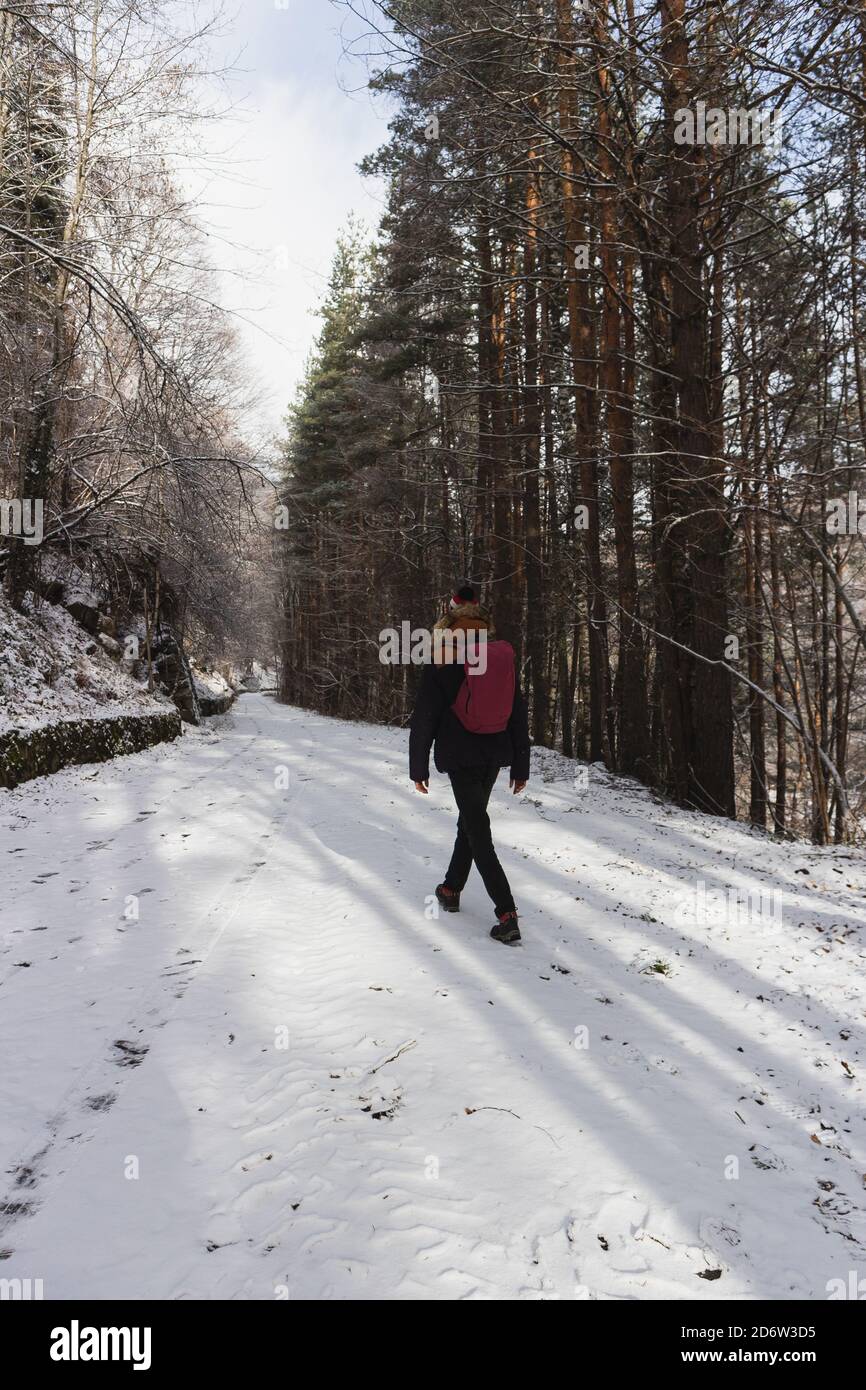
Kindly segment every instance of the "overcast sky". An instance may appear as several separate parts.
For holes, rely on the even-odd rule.
[[[238,66],[228,88],[236,109],[208,129],[206,140],[224,168],[206,178],[199,173],[194,178],[195,197],[205,199],[198,217],[210,235],[212,260],[225,270],[219,300],[237,316],[247,359],[267,398],[254,423],[264,434],[278,432],[319,324],[314,312],[323,292],[336,236],[352,210],[373,229],[380,215],[383,191],[380,184],[359,178],[356,162],[381,144],[387,134],[387,105],[364,91],[366,69],[362,61],[343,56],[344,43],[358,27],[344,9],[325,0],[279,0],[244,0],[213,47],[220,60]]]

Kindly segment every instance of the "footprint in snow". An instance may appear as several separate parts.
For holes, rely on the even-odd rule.
[[[84,1104],[93,1111],[98,1112],[102,1112],[108,1110],[115,1102],[117,1098],[115,1094],[111,1093],[98,1095],[85,1098]]]
[[[719,1217],[703,1217],[699,1223],[699,1234],[701,1242],[706,1246],[708,1252],[717,1259],[728,1249],[735,1248],[741,1244],[741,1238],[740,1233],[729,1221]]]
[[[785,1170],[786,1166],[783,1160],[763,1145],[757,1144],[751,1146],[749,1151],[752,1163],[761,1170]]]
[[[138,1044],[121,1039],[114,1042],[113,1046],[121,1054],[113,1060],[121,1067],[135,1067],[141,1064],[149,1050],[149,1046],[145,1044]]]
[[[646,1071],[660,1071],[668,1075],[674,1076],[679,1074],[679,1069],[672,1063],[660,1056],[647,1057],[637,1048],[623,1042],[622,1051],[605,1054],[605,1059],[611,1066],[627,1065],[638,1066],[642,1065]]]
[[[398,1088],[390,1094],[380,1090],[362,1094],[359,1098],[363,1112],[369,1114],[375,1120],[393,1119],[402,1103],[402,1090]]]
[[[595,1250],[605,1268],[621,1273],[644,1273],[650,1266],[638,1243],[643,1236],[643,1227],[648,1214],[648,1207],[635,1196],[622,1193],[610,1197],[604,1201],[595,1215],[584,1219],[574,1218],[568,1229],[569,1239],[576,1252],[586,1254]]]
[[[9,1200],[11,1201],[0,1202],[0,1217],[5,1218],[9,1221],[14,1220],[22,1216],[28,1216],[32,1215],[35,1209],[35,1204],[29,1201]]]

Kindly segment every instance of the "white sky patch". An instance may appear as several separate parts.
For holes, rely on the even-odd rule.
[[[243,7],[214,46],[218,61],[237,65],[227,89],[217,99],[224,109],[232,101],[236,107],[206,129],[203,153],[210,168],[191,170],[187,181],[201,202],[196,216],[209,236],[212,259],[221,271],[218,299],[235,317],[251,379],[262,395],[249,427],[265,438],[279,432],[319,325],[315,312],[323,294],[337,234],[353,211],[373,230],[379,220],[384,194],[382,184],[360,178],[356,164],[387,137],[387,109],[364,90],[365,73],[361,64],[344,57],[340,29],[341,13],[323,0],[293,0],[289,10],[263,5]]]

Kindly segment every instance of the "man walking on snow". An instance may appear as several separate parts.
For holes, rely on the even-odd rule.
[[[435,888],[437,899],[445,911],[458,912],[461,893],[474,861],[494,905],[497,921],[489,935],[508,945],[520,941],[518,917],[509,883],[494,848],[487,807],[500,768],[508,766],[514,795],[522,791],[528,781],[530,754],[527,711],[516,674],[514,652],[509,643],[496,640],[492,619],[478,604],[474,589],[465,585],[452,596],[446,616],[434,625],[434,662],[424,670],[411,723],[410,740],[410,776],[419,792],[427,795],[431,746],[437,770],[449,776],[459,814],[456,842],[444,881]]]

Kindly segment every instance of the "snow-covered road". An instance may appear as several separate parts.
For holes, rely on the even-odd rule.
[[[0,1277],[42,1279],[45,1298],[827,1298],[829,1281],[866,1276],[864,1069],[864,865],[859,853],[778,845],[733,825],[681,812],[593,767],[584,788],[578,767],[548,752],[534,753],[533,778],[521,799],[508,797],[504,775],[493,797],[497,837],[522,914],[524,946],[511,950],[488,940],[493,915],[475,875],[459,916],[433,917],[427,899],[447,863],[454,817],[446,779],[434,778],[429,799],[416,796],[406,779],[405,734],[322,719],[250,694],[229,715],[173,745],[0,792],[3,925],[0,937]],[[782,921],[703,913],[701,893],[777,891]]]

